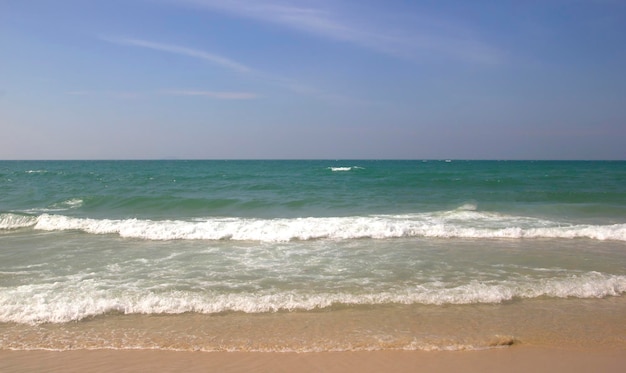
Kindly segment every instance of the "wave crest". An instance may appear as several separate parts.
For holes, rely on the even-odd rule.
[[[469,208],[444,212],[401,215],[382,215],[339,217],[280,218],[272,219],[248,218],[209,218],[190,221],[180,220],[114,219],[99,219],[71,217],[62,215],[44,214],[36,216],[13,214],[0,214],[0,229],[14,229],[28,227],[38,230],[53,231],[77,230],[92,234],[117,234],[122,237],[152,240],[231,240],[273,242],[285,242],[295,240],[334,239],[338,240],[367,238],[378,239],[409,237],[454,238],[508,238],[513,239],[558,238],[566,239],[583,238],[602,240],[626,241],[626,224],[601,225],[573,224],[566,225],[558,222],[526,217],[519,217],[474,211]]]
[[[286,242],[296,240],[333,239],[337,240],[370,238],[375,239],[410,237],[451,238],[475,238],[482,239],[497,238],[520,239],[551,238],[565,239],[584,238],[598,240],[626,241],[626,224],[597,225],[585,224],[569,224],[536,218],[477,211],[474,205],[468,204],[450,211],[397,215],[380,215],[336,217],[278,218],[273,219],[251,218],[223,218],[215,217],[190,220],[106,219],[83,218],[44,213],[40,215],[0,213],[0,231],[30,227],[36,230],[55,231],[75,230],[93,234],[117,234],[122,237],[152,240],[223,240],[277,242]],[[82,201],[70,201],[76,205]]]
[[[24,228],[34,226],[37,222],[38,218],[35,216],[19,214],[11,213],[4,213],[0,215],[0,229],[5,230]]]

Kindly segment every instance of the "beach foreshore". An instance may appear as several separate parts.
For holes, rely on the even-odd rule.
[[[165,372],[173,371],[198,372],[216,371],[225,372],[343,372],[353,371],[364,372],[488,372],[497,371],[518,372],[622,372],[626,364],[626,351],[620,348],[600,350],[585,348],[563,348],[528,346],[511,347],[477,351],[376,351],[297,353],[259,352],[184,352],[153,350],[120,350],[22,351],[0,350],[0,371],[7,372]]]

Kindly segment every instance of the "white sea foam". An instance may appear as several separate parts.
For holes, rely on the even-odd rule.
[[[477,204],[475,203],[465,203],[457,208],[456,211],[476,211],[477,209]]]
[[[52,207],[54,208],[65,209],[72,209],[76,208],[81,207],[83,203],[83,199],[73,198],[53,205]]]
[[[380,239],[406,237],[460,238],[508,238],[513,239],[558,238],[568,239],[579,238],[626,241],[626,224],[599,225],[577,224],[567,224],[535,218],[510,216],[493,213],[479,212],[466,208],[446,212],[398,215],[383,215],[340,217],[323,217],[268,219],[248,218],[211,218],[189,221],[178,220],[110,219],[77,218],[60,215],[44,214],[37,217],[12,214],[0,214],[0,229],[10,229],[30,226],[38,230],[55,231],[76,230],[94,234],[117,234],[123,237],[153,240],[238,240],[272,242],[285,242],[295,240],[330,239],[356,239],[365,238]]]
[[[33,226],[37,223],[37,217],[28,215],[24,215],[11,213],[0,214],[0,229],[16,229],[28,227]]]
[[[215,293],[211,292],[167,291],[160,293],[126,286],[123,290],[112,284],[105,286],[93,279],[25,285],[14,288],[0,288],[0,322],[35,323],[60,323],[78,320],[111,312],[118,312],[126,314],[177,314],[191,312],[210,314],[233,311],[249,313],[323,309],[339,304],[356,305],[399,304],[429,304],[433,305],[454,304],[498,303],[516,298],[535,298],[544,296],[558,298],[597,298],[620,295],[626,292],[626,276],[609,275],[596,272],[590,272],[582,274],[566,276],[559,278],[509,281],[496,284],[486,284],[475,280],[464,285],[448,288],[434,283],[374,293],[307,293],[302,290],[278,291],[269,290],[255,293]]]
[[[83,205],[83,200],[81,199],[75,198],[52,204],[47,207],[26,209],[20,211],[28,214],[51,213],[56,213],[73,209],[77,209]]]
[[[351,171],[352,169],[352,167],[329,167],[330,170],[334,172],[340,172]]]

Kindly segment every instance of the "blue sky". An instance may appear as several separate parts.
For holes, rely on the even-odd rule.
[[[626,159],[626,0],[526,0],[522,1],[222,0],[0,0],[0,159],[290,158],[515,159]]]

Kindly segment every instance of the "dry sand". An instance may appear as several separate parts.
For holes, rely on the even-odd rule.
[[[621,349],[605,350],[577,349],[561,349],[546,347],[516,346],[506,348],[477,351],[434,352],[414,351],[331,352],[311,353],[197,352],[184,352],[145,350],[80,350],[59,352],[49,351],[18,351],[0,350],[0,372],[202,372],[417,372],[571,372],[626,372],[626,351]]]

